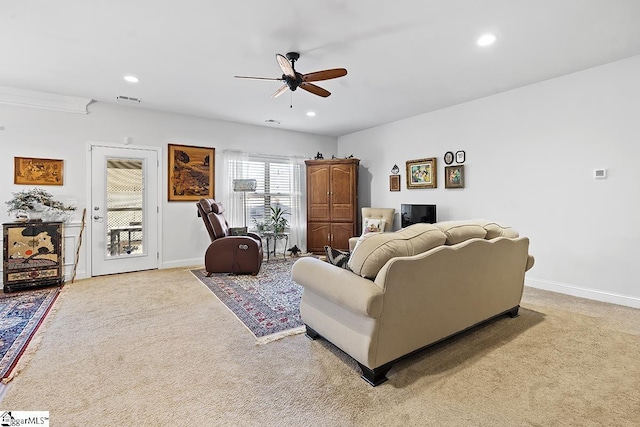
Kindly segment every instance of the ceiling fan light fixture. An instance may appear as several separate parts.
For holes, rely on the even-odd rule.
[[[337,68],[318,71],[304,74],[300,73],[295,70],[295,62],[299,59],[300,54],[296,52],[290,52],[285,55],[276,54],[276,59],[283,74],[279,77],[275,78],[253,77],[236,75],[235,78],[259,80],[272,80],[284,82],[282,86],[272,94],[271,98],[275,98],[279,96],[288,89],[292,92],[299,88],[318,96],[323,97],[331,96],[330,92],[316,85],[311,83],[312,82],[328,80],[341,77],[347,75],[347,70],[343,68]]]
[[[481,35],[477,40],[477,45],[481,47],[485,47],[491,45],[495,42],[497,38],[494,34],[488,33]]]
[[[124,80],[130,83],[138,83],[140,79],[136,76],[132,75],[126,75],[122,78],[124,78]]]

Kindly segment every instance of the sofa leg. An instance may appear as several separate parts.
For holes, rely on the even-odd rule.
[[[514,318],[518,316],[519,307],[520,307],[519,305],[511,309],[508,313],[511,318]]]
[[[358,363],[362,371],[361,379],[362,378],[371,385],[375,387],[387,381],[386,375],[391,368],[392,368],[393,364],[389,363],[381,366],[377,368],[371,369],[365,366],[360,363]]]
[[[319,334],[314,330],[307,325],[305,325],[306,329],[306,337],[312,340],[314,340],[319,337]]]

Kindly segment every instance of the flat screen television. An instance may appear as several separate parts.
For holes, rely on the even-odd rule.
[[[416,223],[436,223],[436,205],[420,204],[401,204],[401,227],[403,228]]]

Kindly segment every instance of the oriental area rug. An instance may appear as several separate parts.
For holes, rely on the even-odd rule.
[[[301,333],[305,331],[299,310],[302,293],[302,287],[291,280],[291,268],[296,258],[284,260],[271,260],[262,264],[260,271],[256,276],[246,275],[234,275],[223,273],[214,273],[208,278],[204,269],[192,270],[192,274],[211,290],[216,297],[235,315],[256,338],[259,344],[270,342],[287,336]]]
[[[58,295],[60,289],[59,287],[34,290],[27,290],[11,293],[0,294],[0,379],[4,382],[9,380],[12,371],[32,338],[44,319]]]

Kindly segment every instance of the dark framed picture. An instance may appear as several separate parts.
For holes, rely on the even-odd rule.
[[[459,163],[464,163],[465,161],[465,151],[457,151],[456,154],[456,162]]]
[[[457,165],[455,166],[449,166],[445,167],[445,188],[464,188],[464,165]]]
[[[168,144],[168,201],[197,201],[203,198],[215,198],[214,190],[215,188],[214,174],[215,156],[215,148],[210,148],[180,145],[172,144]]]
[[[400,175],[390,175],[389,180],[390,178],[389,186],[390,184],[390,191],[400,191]]]
[[[454,156],[453,152],[449,151],[444,154],[444,160],[445,164],[450,165],[454,160]]]
[[[63,185],[63,177],[64,161],[56,159],[30,158],[23,157],[14,157],[14,184],[33,185]]]
[[[437,188],[437,179],[436,158],[426,158],[424,159],[411,160],[406,162],[407,184],[407,189],[432,188]]]

